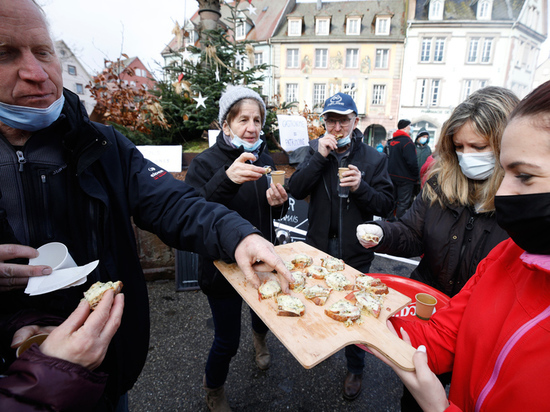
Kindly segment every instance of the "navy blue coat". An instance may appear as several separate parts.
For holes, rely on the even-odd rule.
[[[115,399],[133,386],[145,362],[149,344],[149,310],[147,290],[137,251],[132,220],[140,228],[157,234],[161,240],[172,247],[201,253],[213,259],[232,260],[237,245],[246,235],[260,232],[237,214],[216,203],[208,202],[186,183],[176,180],[172,175],[143,157],[135,145],[111,127],[91,122],[76,95],[64,89],[66,100],[61,117],[51,126],[34,134],[23,149],[27,160],[20,178],[9,171],[19,168],[15,152],[2,136],[0,183],[4,195],[0,200],[0,209],[17,210],[6,194],[13,178],[22,180],[18,184],[26,201],[21,206],[29,218],[42,224],[30,225],[20,242],[36,247],[53,240],[66,243],[72,256],[79,265],[99,259],[99,268],[89,276],[87,284],[36,297],[27,297],[21,290],[2,294],[0,309],[2,314],[31,306],[56,315],[65,317],[76,308],[83,292],[95,281],[121,280],[124,284],[125,308],[121,327],[113,339],[105,360],[99,371],[109,372],[109,380],[106,391],[111,399]],[[61,165],[51,164],[48,156],[42,156],[44,141],[62,145]],[[26,186],[39,185],[45,180],[48,184],[38,190],[25,190]],[[8,220],[11,226],[18,224],[13,217],[8,213]],[[57,210],[65,211],[61,217]]]

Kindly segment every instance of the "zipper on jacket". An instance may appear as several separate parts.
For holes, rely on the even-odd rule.
[[[23,172],[24,168],[24,166],[23,166],[27,161],[24,156],[23,152],[20,150],[16,150],[17,160],[19,164],[19,172]]]
[[[51,224],[51,220],[52,219],[48,218],[49,214],[49,189],[47,176],[45,172],[41,171],[40,174],[40,178],[42,193],[42,197],[44,216],[44,222],[46,235],[48,239],[53,239],[53,229]]]

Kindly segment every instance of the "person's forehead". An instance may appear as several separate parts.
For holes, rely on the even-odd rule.
[[[15,45],[32,41],[33,43],[52,42],[44,15],[32,1],[26,0],[0,0],[0,44],[4,44]]]

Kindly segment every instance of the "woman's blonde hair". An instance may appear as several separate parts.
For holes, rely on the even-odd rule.
[[[503,178],[503,172],[500,166],[499,158],[502,135],[507,122],[507,117],[520,100],[509,90],[501,87],[486,87],[475,92],[455,108],[448,120],[444,123],[438,143],[438,157],[429,172],[428,179],[435,176],[440,190],[440,194],[436,193],[430,185],[426,184],[422,194],[432,205],[437,199],[443,208],[447,204],[455,204],[465,206],[478,206],[478,210],[485,212],[494,211],[494,197]],[[454,135],[467,123],[471,125],[475,132],[486,139],[495,156],[495,164],[493,173],[489,178],[483,181],[470,180],[462,173],[458,160],[454,143]]]

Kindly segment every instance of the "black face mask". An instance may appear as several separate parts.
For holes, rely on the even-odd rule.
[[[550,255],[550,193],[539,193],[535,194],[502,196],[495,196],[496,219],[500,227],[504,229],[517,245],[529,253]]]

